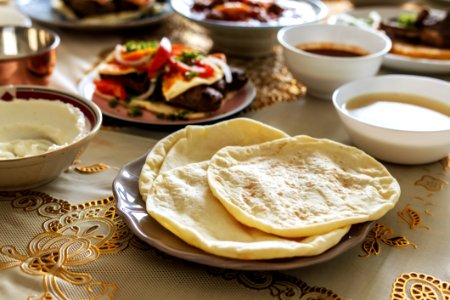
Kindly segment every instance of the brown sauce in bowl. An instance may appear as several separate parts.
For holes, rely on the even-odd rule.
[[[341,44],[325,42],[313,42],[311,43],[305,43],[297,45],[296,44],[296,48],[311,53],[319,55],[337,57],[359,57],[364,56],[369,54],[369,52],[357,46],[345,44]]]

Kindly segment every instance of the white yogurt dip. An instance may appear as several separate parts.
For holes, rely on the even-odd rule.
[[[13,101],[0,101],[0,159],[10,159],[38,155],[61,148],[77,141],[86,135],[89,131],[90,127],[83,113],[77,108],[70,104],[64,103],[60,101],[53,101],[41,99],[26,100],[20,99],[16,99]]]

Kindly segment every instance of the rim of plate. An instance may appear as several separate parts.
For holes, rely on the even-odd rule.
[[[206,19],[194,18],[190,12],[190,6],[193,2],[193,0],[169,0],[170,5],[175,12],[190,20],[207,26],[211,26],[219,28],[240,29],[252,30],[269,29],[279,29],[286,26],[293,25],[307,24],[317,22],[323,19],[327,16],[328,12],[328,8],[322,1],[310,0],[297,0],[297,2],[301,2],[309,4],[314,10],[316,12],[315,19],[311,21],[302,22],[290,24],[273,24],[257,23],[259,25],[251,26],[246,22],[225,21],[219,20],[212,20]]]

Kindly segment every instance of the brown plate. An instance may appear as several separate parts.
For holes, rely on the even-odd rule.
[[[167,230],[151,217],[147,213],[144,202],[139,194],[138,181],[143,164],[145,163],[146,155],[141,157],[125,165],[120,171],[113,183],[113,192],[116,199],[118,212],[125,220],[133,232],[140,238],[152,246],[170,255],[186,260],[210,266],[230,269],[249,270],[283,270],[304,267],[327,261],[343,253],[353,247],[360,244],[366,237],[371,227],[372,222],[368,222],[352,225],[350,230],[337,245],[319,255],[307,257],[296,257],[283,259],[261,260],[245,260],[231,259],[210,254],[189,245]]]
[[[177,126],[195,124],[208,123],[213,122],[230,117],[239,113],[249,106],[253,101],[256,95],[256,88],[253,82],[249,80],[245,86],[238,90],[230,92],[223,101],[223,105],[217,110],[210,113],[204,118],[189,120],[179,120],[163,119],[159,118],[153,113],[144,109],[142,115],[138,117],[133,117],[128,115],[128,110],[120,105],[113,108],[110,106],[107,100],[97,97],[94,92],[95,88],[94,80],[98,77],[98,71],[95,69],[81,79],[78,88],[80,95],[89,100],[91,100],[99,106],[103,114],[110,117],[124,121],[138,124],[147,125]]]

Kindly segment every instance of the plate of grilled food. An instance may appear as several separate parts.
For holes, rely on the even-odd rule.
[[[244,70],[231,67],[227,63],[225,54],[219,53],[204,53],[189,46],[178,44],[173,44],[165,37],[158,41],[131,40],[115,46],[114,50],[80,81],[78,88],[81,95],[97,104],[105,115],[122,120],[137,123],[159,125],[183,125],[210,122],[228,117],[238,113],[250,105],[256,94],[255,86],[248,78]]]
[[[357,9],[330,19],[331,23],[342,23],[374,30],[380,30],[389,36],[393,42],[393,46],[389,54],[385,56],[383,64],[386,67],[414,73],[450,73],[450,10],[446,11],[427,8],[423,8],[419,10],[394,7],[372,7]]]
[[[164,1],[148,0],[123,0],[121,1],[103,0],[17,0],[16,4],[20,11],[29,17],[34,21],[47,25],[73,29],[106,30],[131,28],[158,23],[173,13],[169,4]]]

